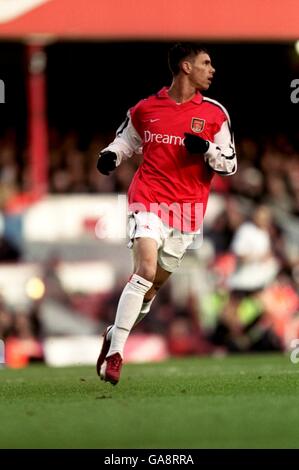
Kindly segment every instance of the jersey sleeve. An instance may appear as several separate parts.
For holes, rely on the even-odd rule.
[[[129,110],[125,120],[116,131],[116,136],[113,142],[111,143],[104,149],[101,151],[112,151],[117,155],[116,166],[119,166],[122,160],[129,158],[135,153],[142,154],[142,140],[139,134],[135,128],[132,122],[131,114],[131,110]]]
[[[213,143],[211,143],[205,157],[210,167],[217,173],[221,175],[226,176],[233,175],[237,170],[237,160],[234,139],[233,134],[231,130],[229,117],[227,114],[227,119],[224,120],[221,126],[219,131],[215,134]]]

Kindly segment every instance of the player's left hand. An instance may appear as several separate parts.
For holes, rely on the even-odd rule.
[[[209,141],[202,138],[193,134],[188,133],[184,133],[185,137],[184,142],[186,148],[189,153],[193,153],[204,154],[208,151],[210,145]]]

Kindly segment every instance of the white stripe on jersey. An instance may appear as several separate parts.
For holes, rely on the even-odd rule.
[[[219,107],[220,107],[227,117],[230,128],[231,126],[231,124],[230,117],[227,110],[226,109],[222,104],[217,101],[210,98],[204,97],[203,96],[203,101],[207,101],[210,102],[215,105]]]

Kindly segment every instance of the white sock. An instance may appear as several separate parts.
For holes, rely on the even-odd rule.
[[[152,286],[152,282],[150,282],[138,275],[134,274],[124,289],[119,300],[115,321],[112,333],[110,349],[109,350],[107,356],[110,356],[118,352],[123,358],[123,352],[126,341],[131,330],[140,312],[143,302],[144,297],[147,292]]]
[[[135,326],[145,318],[145,317],[149,312],[152,304],[156,296],[154,296],[151,300],[143,302],[140,312],[134,324],[134,326]]]
[[[151,306],[156,296],[154,296],[151,300],[143,302],[140,312],[133,326],[133,327],[137,325],[138,323],[142,321],[145,316],[149,313]],[[113,324],[107,334],[107,338],[110,342],[112,338],[113,331],[115,327]]]

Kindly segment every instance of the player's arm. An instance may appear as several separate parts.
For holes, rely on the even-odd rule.
[[[206,160],[211,168],[216,172],[221,174],[225,176],[233,175],[237,170],[237,160],[234,139],[229,123],[226,119],[223,123],[218,133],[214,137],[214,142],[211,146],[207,153]],[[217,152],[217,147],[220,148],[220,156]]]
[[[118,166],[119,166],[123,159],[129,158],[135,153],[139,154],[142,153],[142,140],[132,123],[131,116],[129,111],[125,120],[117,130],[115,140],[101,151],[97,163],[97,168],[100,173],[107,175]]]
[[[225,120],[217,134],[214,137],[214,142],[211,142],[193,134],[185,134],[185,138],[184,142],[187,149],[190,153],[198,153],[203,154],[206,162],[215,172],[225,176],[233,175],[237,169],[237,160],[233,135],[230,128],[229,122]]]

